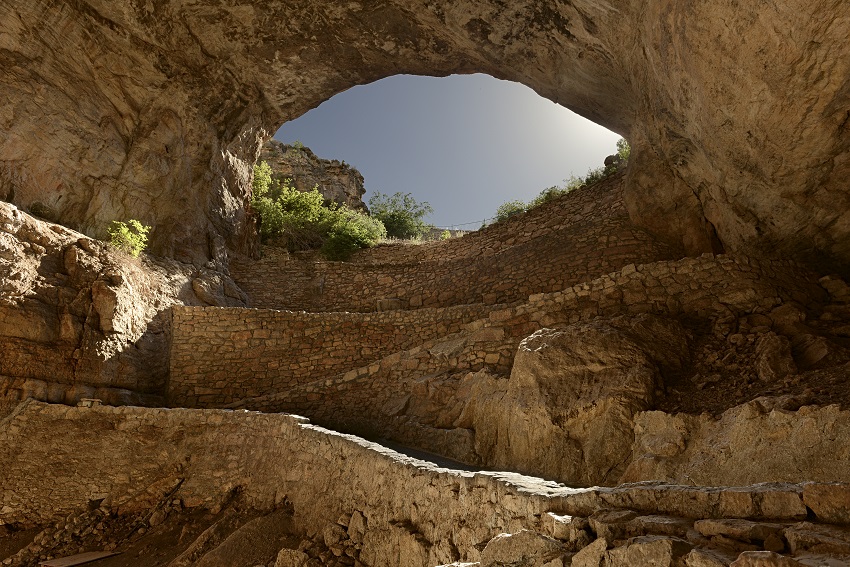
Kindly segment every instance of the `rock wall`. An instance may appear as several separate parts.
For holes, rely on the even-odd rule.
[[[0,399],[13,402],[31,397],[47,401],[74,403],[81,398],[96,397],[111,403],[148,404],[163,394],[168,371],[170,320],[169,307],[175,304],[245,305],[245,297],[226,275],[144,255],[136,259],[64,227],[33,218],[7,203],[0,203]]]
[[[434,75],[481,72],[527,85],[542,95],[628,137],[633,147],[627,199],[631,215],[648,228],[695,253],[720,250],[784,255],[845,268],[850,261],[847,180],[850,173],[850,122],[847,108],[850,61],[838,56],[850,31],[847,4],[826,0],[790,0],[765,7],[712,0],[696,6],[665,0],[613,4],[589,0],[554,5],[538,1],[435,3],[387,0],[374,4],[335,1],[320,4],[283,1],[225,6],[215,3],[153,2],[58,4],[44,0],[23,4],[7,0],[0,6],[4,74],[0,86],[0,196],[20,206],[49,212],[54,220],[96,236],[111,219],[136,218],[153,225],[153,252],[197,263],[222,259],[226,249],[250,250],[253,226],[245,212],[252,165],[264,140],[281,125],[347,88],[399,73]]]
[[[168,399],[171,405],[181,407],[217,407],[243,398],[269,395],[369,364],[395,352],[406,350],[434,338],[457,332],[468,323],[486,316],[488,309],[479,305],[436,309],[363,314],[335,313],[323,314],[234,308],[172,307],[172,321]]]
[[[333,565],[338,553],[350,548],[364,565],[426,567],[458,561],[480,561],[484,567],[504,565],[507,557],[530,564],[544,554],[575,566],[594,558],[612,567],[639,567],[688,561],[687,565],[728,565],[733,558],[767,548],[800,557],[813,552],[836,559],[849,550],[844,528],[823,523],[848,524],[850,518],[838,503],[845,502],[850,489],[842,484],[777,484],[725,489],[645,483],[609,489],[573,489],[534,478],[507,473],[460,472],[408,457],[357,438],[326,431],[292,416],[203,410],[52,406],[29,401],[0,423],[0,522],[20,529],[68,517],[78,526],[77,510],[101,510],[95,521],[108,524],[110,512],[120,517],[142,512],[136,528],[155,529],[156,505],[167,496],[181,507],[219,509],[237,490],[245,504],[259,510],[288,509],[297,531],[314,539],[299,550],[330,549],[319,564]],[[219,541],[229,535],[219,524],[198,538]],[[246,530],[236,530],[226,540],[232,548]],[[305,562],[306,554],[280,553]],[[505,540],[504,532],[515,534],[512,547]],[[201,564],[216,562],[212,552]],[[185,564],[185,555],[172,565]]]
[[[456,239],[412,245],[381,246],[357,253],[350,262],[327,262],[310,255],[290,255],[266,246],[259,261],[241,260],[232,264],[233,277],[250,297],[254,307],[295,309],[315,311],[374,311],[380,299],[397,299],[402,308],[434,307],[476,303],[498,304],[525,300],[530,294],[556,291],[618,269],[630,263],[645,263],[681,257],[682,251],[659,243],[629,220],[623,201],[623,177],[618,175],[589,188],[576,191],[527,213]]]
[[[635,439],[631,463],[621,479],[625,482],[641,479],[673,480],[697,483],[720,482],[737,485],[763,481],[768,474],[773,481],[783,481],[805,477],[811,480],[837,480],[845,477],[850,460],[850,454],[844,444],[850,425],[850,413],[835,405],[824,407],[807,406],[796,408],[798,400],[762,398],[729,410],[720,416],[669,415],[662,412],[643,412],[635,418]]]
[[[309,148],[302,146],[287,145],[273,139],[263,145],[259,159],[268,163],[272,169],[274,178],[280,181],[290,179],[294,187],[300,191],[305,192],[317,187],[327,203],[336,203],[357,210],[368,210],[361,197],[365,194],[364,178],[357,169],[338,160],[323,159],[316,156]]]

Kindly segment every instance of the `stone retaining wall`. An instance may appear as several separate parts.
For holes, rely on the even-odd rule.
[[[291,411],[305,415],[324,425],[371,435],[386,435],[396,433],[403,425],[393,418],[394,408],[403,407],[417,377],[446,372],[473,372],[484,369],[496,374],[508,374],[519,341],[539,329],[588,321],[600,316],[646,313],[707,319],[751,313],[766,313],[785,302],[807,303],[826,296],[815,277],[791,262],[779,261],[754,262],[744,258],[706,256],[638,266],[630,265],[621,270],[559,292],[532,296],[527,303],[494,309],[486,318],[466,326],[463,332],[451,337],[438,337],[360,368],[351,369],[331,380],[314,381],[258,399],[247,401],[245,407],[267,411]]]
[[[394,352],[406,350],[433,338],[457,332],[467,323],[486,316],[490,308],[479,304],[446,308],[376,313],[311,313],[253,309],[179,306],[172,308],[172,334],[168,398],[171,405],[186,407],[216,407],[244,398],[260,396],[289,389],[303,383],[324,379],[382,358]]]
[[[650,533],[692,539],[687,548],[712,544],[708,539],[688,535],[696,520],[728,518],[714,527],[740,528],[754,525],[731,518],[786,524],[769,526],[789,540],[795,555],[823,542],[834,544],[818,551],[833,554],[844,544],[813,522],[849,523],[850,518],[837,503],[847,501],[848,485],[815,483],[762,485],[734,488],[715,488],[646,483],[610,488],[572,489],[558,484],[511,473],[465,472],[437,467],[352,436],[330,432],[289,415],[203,410],[55,406],[29,401],[0,423],[0,523],[22,526],[43,525],[96,503],[118,515],[150,510],[183,479],[176,493],[169,496],[188,508],[215,508],[237,489],[245,505],[264,511],[286,504],[294,509],[294,525],[307,534],[320,534],[341,517],[360,516],[360,557],[370,565],[425,567],[456,561],[480,561],[483,545],[498,534],[528,529],[552,536],[575,550],[608,533],[611,541]],[[661,564],[646,560],[606,563],[613,566]],[[612,544],[626,547],[651,540],[637,539]],[[806,545],[793,531],[806,533],[811,541]],[[616,519],[602,511],[621,510]],[[733,540],[725,539],[726,548],[737,549]]]
[[[250,297],[254,307],[319,311],[374,311],[379,299],[398,298],[401,309],[479,303],[509,303],[527,298],[530,294],[556,291],[618,269],[629,263],[645,263],[681,257],[682,253],[659,243],[631,223],[622,200],[622,176],[616,176],[593,187],[575,191],[527,213],[457,239],[414,245],[392,245],[361,251],[349,262],[326,262],[311,254],[292,254],[266,247],[260,261],[235,261],[231,268],[234,278]]]

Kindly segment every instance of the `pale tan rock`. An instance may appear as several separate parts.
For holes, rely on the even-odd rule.
[[[483,460],[496,466],[579,484],[612,483],[626,466],[623,455],[630,452],[634,436],[631,416],[649,406],[661,377],[661,369],[674,369],[682,365],[687,355],[684,331],[677,322],[646,315],[633,318],[615,318],[574,325],[558,330],[541,329],[520,344],[506,393],[491,397],[487,411],[476,403],[479,411],[467,410],[457,424],[476,430],[476,451]]]
[[[684,518],[658,515],[649,515],[645,516],[638,516],[628,522],[627,527],[627,534],[631,537],[642,535],[661,535],[672,536],[684,539],[693,528],[693,521]]]
[[[579,517],[566,515],[560,515],[550,512],[541,518],[540,532],[562,541],[565,541],[569,548],[575,551],[583,548],[592,543],[593,539],[588,530],[590,525],[587,519]]]
[[[609,543],[603,538],[599,538],[579,551],[573,556],[571,566],[574,567],[602,567],[606,565],[606,551]]]
[[[335,545],[347,537],[346,529],[335,523],[328,523],[325,527],[322,533],[323,542],[328,547]]]
[[[731,563],[731,567],[797,567],[805,565],[792,558],[769,551],[746,551],[741,553],[737,559]]]
[[[808,522],[802,522],[786,528],[783,533],[788,542],[790,551],[796,555],[803,553],[825,554],[843,556],[850,556],[850,528],[829,525],[815,524]]]
[[[367,528],[367,521],[360,511],[355,511],[352,515],[348,525],[347,534],[348,536],[355,544],[362,543],[363,537]]]
[[[755,368],[760,380],[772,382],[782,379],[797,372],[797,368],[792,355],[790,342],[786,337],[777,335],[772,332],[760,335],[756,343],[756,357]]]
[[[274,567],[303,567],[309,559],[309,556],[301,551],[290,549],[281,549],[276,558],[274,565]]]
[[[763,542],[770,537],[781,533],[784,527],[780,524],[761,523],[739,519],[707,519],[694,522],[694,528],[701,534],[707,537],[721,535],[745,541],[758,541]]]
[[[760,482],[798,482],[808,480],[849,480],[850,460],[850,413],[840,410],[838,406],[815,407],[805,406],[795,411],[783,410],[780,402],[773,408],[769,400],[757,400],[725,411],[718,419],[708,416],[671,415],[660,412],[640,412],[635,417],[634,453],[631,462],[621,478],[623,482],[651,479],[662,479],[669,482],[692,482],[704,485],[740,486]],[[776,503],[775,508],[780,508],[788,503]]]
[[[327,202],[332,202],[357,210],[368,210],[361,198],[365,195],[364,178],[357,169],[340,161],[319,158],[308,147],[285,144],[273,139],[263,144],[259,159],[267,162],[272,169],[274,177],[280,180],[290,179],[295,188],[302,192],[311,191],[315,186]]]
[[[613,548],[606,553],[606,567],[654,566],[663,567],[673,567],[681,562],[683,557],[692,550],[692,545],[685,540],[660,536],[645,536],[630,539],[622,546]]]
[[[372,528],[365,534],[360,555],[360,561],[365,564],[376,567],[393,567],[404,564],[415,565],[424,565],[438,563],[429,561],[430,555],[429,547],[421,534],[415,534],[399,526],[391,524],[382,528]]]
[[[618,510],[601,510],[596,512],[588,518],[589,524],[593,531],[599,538],[603,538],[610,542],[626,537],[627,531],[628,523],[636,518],[638,514],[632,510],[620,509]]]
[[[500,534],[488,542],[481,555],[481,567],[519,566],[536,567],[542,567],[557,559],[566,553],[565,547],[558,541],[530,530],[523,530],[513,534]]]
[[[717,553],[701,549],[693,548],[684,558],[684,563],[686,567],[728,567],[732,561],[723,557]]]
[[[819,519],[826,522],[842,524],[850,524],[850,486],[846,483],[831,483],[815,482],[804,485],[803,500]]]
[[[4,251],[0,258],[0,340],[4,346],[0,351],[0,365],[3,369],[0,386],[3,396],[15,389],[20,400],[28,396],[64,403],[75,403],[82,397],[97,397],[108,403],[162,404],[162,400],[147,393],[161,389],[168,373],[168,308],[174,304],[201,304],[190,282],[215,282],[222,298],[217,304],[243,305],[246,298],[230,278],[220,273],[146,256],[132,258],[101,242],[89,239],[74,231],[33,217],[4,202],[0,202],[0,241]],[[33,387],[34,381],[44,382],[44,387]]]

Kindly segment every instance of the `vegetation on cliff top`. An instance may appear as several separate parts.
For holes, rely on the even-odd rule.
[[[333,203],[325,205],[323,197],[315,186],[312,191],[302,192],[294,188],[289,179],[279,182],[273,178],[271,167],[265,162],[260,162],[254,169],[252,208],[260,215],[260,235],[263,242],[283,247],[291,251],[318,249],[329,260],[345,260],[356,250],[374,245],[388,233],[381,221],[364,214]]]
[[[527,203],[521,200],[514,200],[508,201],[499,206],[496,212],[495,221],[499,222],[517,214],[523,213],[571,191],[586,186],[591,186],[619,170],[628,160],[630,156],[630,144],[622,138],[616,142],[617,153],[615,158],[610,164],[590,169],[585,176],[579,177],[572,175],[565,181],[563,186],[553,186],[543,190],[539,195]]]
[[[396,192],[392,195],[386,195],[377,191],[369,200],[369,206],[372,217],[381,221],[386,228],[388,237],[399,239],[419,239],[431,230],[431,226],[423,220],[425,216],[433,212],[431,205],[427,202],[419,202],[409,193]]]

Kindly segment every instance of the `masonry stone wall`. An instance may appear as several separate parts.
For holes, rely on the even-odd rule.
[[[265,395],[289,389],[301,384],[335,376],[342,372],[365,365],[395,352],[406,350],[433,338],[457,332],[467,323],[485,317],[490,308],[479,304],[445,308],[375,313],[314,313],[253,309],[179,306],[172,308],[172,335],[168,397],[170,404],[185,407],[217,407],[240,399]]]
[[[729,489],[642,483],[613,488],[576,489],[518,474],[456,471],[414,459],[350,435],[331,432],[292,416],[215,410],[161,409],[101,406],[82,408],[27,401],[0,423],[0,525],[39,526],[96,503],[119,515],[149,511],[168,494],[187,508],[216,508],[237,489],[244,504],[262,511],[289,504],[295,513],[293,525],[312,535],[357,512],[362,519],[363,536],[360,557],[370,565],[425,567],[457,561],[480,561],[483,544],[498,534],[529,529],[571,541],[566,534],[588,527],[586,517],[606,508],[634,510],[633,516],[666,514],[662,528],[678,525],[690,530],[698,519],[731,518],[790,523],[804,520],[847,524],[846,512],[833,504],[850,494],[849,485],[820,483],[759,485]],[[670,532],[643,527],[637,534]]]
[[[622,199],[622,176],[615,176],[595,186],[577,190],[529,212],[456,239],[412,245],[387,245],[361,251],[348,262],[325,262],[313,254],[291,254],[269,247],[263,248],[263,259],[234,261],[231,270],[234,278],[250,297],[254,307],[318,311],[375,311],[378,299],[397,298],[401,308],[412,308],[479,303],[508,303],[526,299],[530,294],[556,291],[618,269],[630,263],[645,263],[681,257],[682,252],[663,245],[631,223]]]
[[[597,317],[643,313],[704,319],[768,312],[784,303],[795,302],[805,305],[826,297],[815,276],[789,261],[752,261],[745,258],[706,255],[702,257],[636,266],[631,264],[621,270],[558,292],[532,296],[526,303],[495,309],[484,319],[466,325],[462,332],[446,337],[438,337],[360,368],[352,369],[330,380],[315,381],[242,403],[242,407],[267,411],[291,411],[307,416],[321,424],[369,435],[389,435],[398,439],[406,425],[394,417],[413,388],[416,377],[451,372],[475,372],[483,369],[496,375],[507,375],[520,341],[539,329],[589,321]]]

